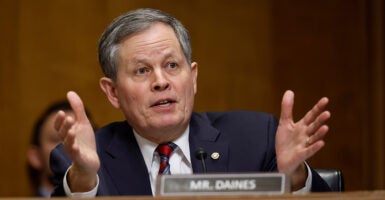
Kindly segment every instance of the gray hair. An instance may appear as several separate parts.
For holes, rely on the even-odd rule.
[[[144,9],[139,9],[128,12],[116,18],[106,29],[103,33],[99,41],[98,51],[99,55],[99,62],[105,76],[110,78],[116,81],[119,62],[119,56],[120,42],[128,36],[142,31],[150,27],[153,23],[160,22],[164,23],[170,26],[174,31],[189,65],[191,66],[191,52],[190,37],[188,32],[182,24],[176,19],[168,14],[159,10],[146,8]]]

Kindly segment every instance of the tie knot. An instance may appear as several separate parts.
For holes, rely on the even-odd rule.
[[[171,142],[169,142],[167,143],[159,144],[156,150],[158,152],[160,156],[163,156],[170,157],[171,153],[176,149],[177,145]]]

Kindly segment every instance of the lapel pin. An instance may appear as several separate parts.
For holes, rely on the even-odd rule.
[[[219,158],[220,154],[217,152],[215,152],[211,154],[211,158],[215,160]]]

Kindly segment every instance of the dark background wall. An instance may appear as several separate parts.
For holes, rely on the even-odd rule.
[[[298,120],[322,96],[329,96],[332,115],[329,134],[326,138],[327,145],[314,157],[308,161],[315,168],[341,168],[345,176],[347,190],[362,190],[385,189],[384,165],[385,161],[384,116],[384,4],[382,0],[331,0],[317,1],[295,0],[240,0],[236,1],[210,0],[183,1],[117,0],[112,1],[102,0],[0,0],[0,165],[0,196],[26,196],[30,194],[25,168],[27,146],[33,124],[40,112],[51,102],[63,98],[68,90],[75,90],[80,94],[99,127],[109,122],[123,119],[122,115],[110,105],[97,84],[102,75],[97,62],[97,41],[102,31],[113,18],[128,10],[141,7],[150,7],[162,9],[180,19],[190,31],[192,38],[193,60],[199,62],[198,93],[196,99],[195,111],[218,111],[242,109],[270,112],[279,117],[281,96],[286,89],[292,89],[296,93],[295,116]]]

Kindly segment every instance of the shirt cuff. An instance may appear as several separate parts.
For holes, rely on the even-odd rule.
[[[96,175],[97,180],[97,184],[96,185],[91,191],[85,192],[78,192],[72,193],[68,185],[67,180],[67,174],[71,166],[67,169],[67,170],[64,176],[63,183],[64,190],[67,197],[85,198],[95,197],[97,193],[97,189],[99,184],[99,179],[98,175]]]
[[[293,194],[302,194],[309,193],[311,191],[312,183],[312,172],[310,168],[306,162],[305,161],[306,170],[307,168],[307,173],[308,175],[306,180],[305,185],[304,187],[298,190],[293,192]]]

